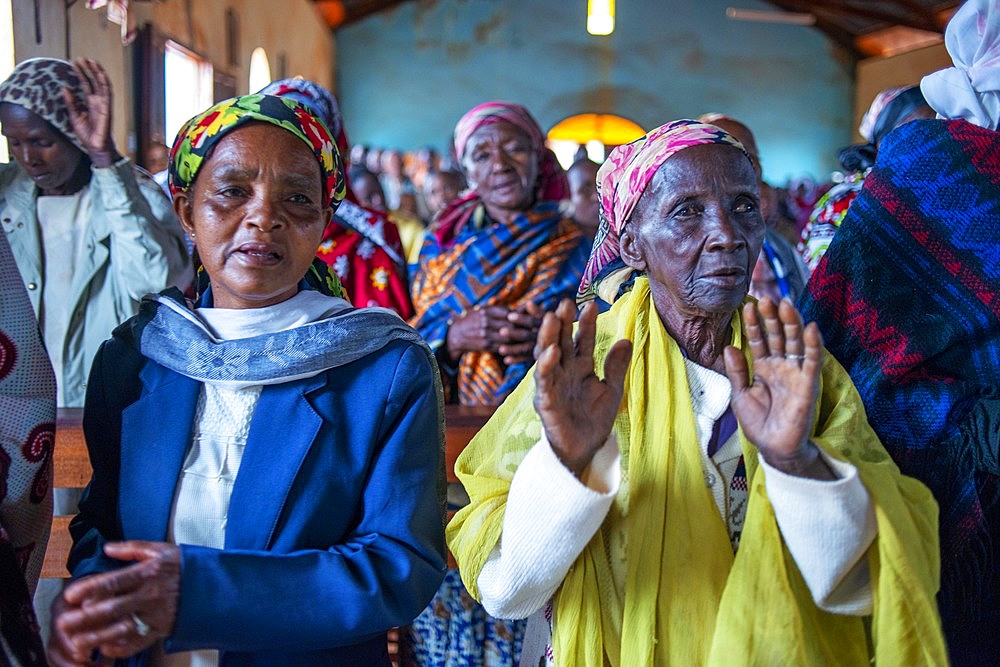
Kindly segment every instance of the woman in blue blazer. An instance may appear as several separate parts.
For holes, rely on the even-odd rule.
[[[94,474],[71,530],[75,541],[69,564],[74,579],[54,605],[49,660],[55,665],[86,665],[100,656],[123,659],[134,665],[387,665],[386,629],[411,621],[433,596],[445,570],[441,495],[443,426],[440,389],[432,355],[416,333],[389,310],[352,308],[340,297],[338,281],[312,260],[323,230],[344,191],[343,171],[328,129],[297,102],[255,94],[222,102],[187,123],[171,150],[170,181],[176,212],[196,245],[204,267],[205,291],[192,309],[177,292],[146,297],[139,314],[118,328],[97,354],[89,382],[84,424]]]

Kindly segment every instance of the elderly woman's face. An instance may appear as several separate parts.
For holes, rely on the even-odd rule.
[[[478,128],[469,138],[466,144],[463,161],[470,186],[477,191],[488,211],[495,217],[504,212],[519,213],[528,209],[534,202],[538,167],[537,154],[528,135],[514,125],[504,120]]]
[[[7,140],[10,153],[37,186],[42,195],[66,195],[75,193],[87,181],[78,174],[84,154],[58,130],[37,114],[17,104],[3,103],[0,107],[0,123],[3,135]]]
[[[242,309],[268,306],[284,301],[298,292],[298,284],[310,266],[332,212],[324,200],[319,163],[305,143],[286,130],[264,123],[253,123],[236,129],[219,141],[210,157],[202,166],[191,189],[174,197],[174,207],[185,229],[193,239],[210,280],[215,307]]]
[[[711,144],[688,148],[667,159],[651,180],[622,233],[621,254],[628,265],[647,272],[657,308],[668,307],[685,314],[727,313],[738,307],[747,293],[753,268],[759,253],[765,229],[760,211],[756,173],[744,154],[735,147]]]

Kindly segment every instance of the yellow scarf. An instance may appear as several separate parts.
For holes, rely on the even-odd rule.
[[[626,378],[625,401],[614,426],[622,453],[623,485],[604,523],[570,569],[555,596],[553,648],[557,664],[589,667],[647,665],[868,665],[944,665],[946,655],[934,598],[939,578],[937,507],[925,486],[900,474],[866,421],[861,401],[844,369],[827,353],[824,364],[812,440],[831,456],[853,463],[872,498],[880,532],[868,553],[874,596],[870,650],[863,618],[831,614],[818,609],[781,537],[757,464],[756,449],[740,434],[747,470],[750,499],[738,553],[734,557],[725,525],[705,483],[683,357],[661,324],[651,300],[647,281],[642,277],[599,321],[595,357],[599,373],[609,347],[621,337],[634,341],[634,355]],[[448,525],[448,541],[469,591],[478,598],[477,578],[486,559],[499,540],[507,492],[516,467],[542,433],[532,405],[533,381],[529,375],[460,456],[455,467],[472,500]],[[742,349],[742,324],[734,315],[733,344]]]

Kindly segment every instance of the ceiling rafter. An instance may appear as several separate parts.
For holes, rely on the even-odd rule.
[[[326,20],[330,28],[335,30],[339,28],[361,20],[369,16],[392,8],[409,0],[313,0]]]
[[[782,11],[808,13],[816,17],[815,27],[834,43],[855,57],[860,58],[872,55],[872,51],[859,46],[859,38],[869,38],[891,29],[911,29],[942,34],[950,13],[962,0],[765,0],[772,6]],[[413,0],[313,0],[330,27],[335,30]],[[741,0],[730,0],[736,7]]]
[[[873,3],[867,2],[862,5],[841,0],[829,0],[823,3],[811,2],[800,0],[782,0],[772,3],[783,7],[791,11],[810,12],[817,16],[824,15],[841,15],[853,18],[868,19],[889,25],[901,25],[917,29],[941,33],[941,29],[935,20],[929,20],[922,14],[918,15],[899,3],[885,1],[878,3],[886,9],[881,9]],[[873,25],[870,29],[876,29],[884,26]],[[888,7],[894,7],[897,11],[889,11]]]
[[[938,30],[943,33],[947,23],[947,19],[943,17],[942,12],[936,11],[931,7],[916,0],[896,0],[897,4],[902,5],[910,11],[916,14],[923,16],[928,23],[936,26]]]

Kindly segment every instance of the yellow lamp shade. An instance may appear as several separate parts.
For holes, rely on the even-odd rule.
[[[615,0],[588,0],[587,29],[590,34],[597,35],[608,35],[613,32],[615,25]]]
[[[641,126],[625,118],[611,114],[586,113],[569,117],[556,124],[548,133],[548,139],[574,141],[580,144],[585,144],[589,141],[598,141],[607,146],[615,146],[628,143],[644,135],[645,131]]]

